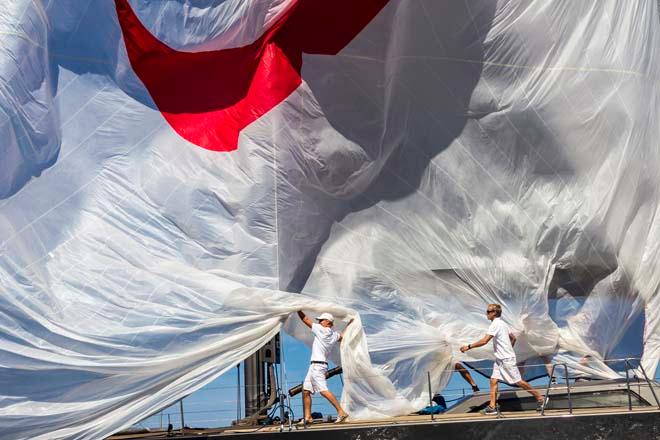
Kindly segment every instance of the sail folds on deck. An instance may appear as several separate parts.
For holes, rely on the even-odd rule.
[[[0,11],[0,421],[5,438],[101,438],[198,389],[253,352],[281,328],[302,339],[308,337],[292,312],[329,310],[342,319],[357,318],[335,360],[344,366],[344,404],[355,418],[377,417],[411,412],[426,404],[427,374],[440,389],[456,361],[478,364],[493,360],[487,347],[461,354],[457,348],[484,335],[487,303],[502,303],[504,319],[518,336],[517,357],[527,377],[544,371],[530,364],[569,363],[571,376],[618,377],[622,366],[608,360],[639,356],[648,375],[654,374],[660,358],[660,221],[659,99],[660,21],[657,1],[429,0],[284,0],[204,2],[138,0],[13,0]]]

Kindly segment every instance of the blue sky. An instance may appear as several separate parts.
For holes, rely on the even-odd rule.
[[[191,427],[217,427],[230,425],[232,420],[236,420],[237,410],[237,374],[235,368],[183,400],[185,424]],[[283,333],[282,344],[285,367],[286,383],[285,390],[302,382],[307,371],[310,354],[310,350],[306,345]],[[179,403],[170,407],[136,425],[151,428],[167,427],[168,417],[175,428],[180,427],[180,418]],[[471,393],[470,387],[458,374],[454,373],[447,387],[442,393],[448,401],[461,397],[465,393]],[[334,409],[319,395],[313,397],[313,411],[320,412],[325,416],[329,414],[335,415]],[[342,385],[340,376],[336,376],[328,381],[329,389],[339,397],[341,393]],[[302,402],[299,394],[291,401],[296,419],[302,414]],[[480,375],[473,372],[473,376],[481,390],[488,390],[488,380]],[[547,377],[531,383],[547,384]],[[243,389],[240,393],[241,405],[243,397]],[[656,377],[660,379],[660,368]]]

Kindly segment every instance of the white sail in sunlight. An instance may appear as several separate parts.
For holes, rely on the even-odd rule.
[[[343,404],[356,419],[392,416],[418,410],[427,403],[427,371],[436,387],[443,387],[454,361],[487,362],[493,354],[485,348],[460,354],[459,347],[484,335],[487,303],[502,303],[504,320],[518,333],[517,357],[530,363],[565,360],[575,375],[618,377],[621,368],[607,359],[639,356],[648,374],[654,374],[660,358],[660,221],[659,99],[660,19],[656,0],[477,0],[466,2],[447,0],[282,0],[205,2],[139,0],[63,1],[10,0],[0,11],[0,424],[6,439],[102,438],[195,391],[250,355],[282,328],[300,339],[308,338],[294,311],[330,311],[340,318],[359,317],[342,344]]]

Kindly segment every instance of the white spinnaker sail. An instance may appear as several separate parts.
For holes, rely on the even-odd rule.
[[[657,260],[658,246],[658,48],[660,24],[656,2],[494,0],[462,1],[403,0],[351,2],[229,1],[201,9],[182,1],[36,2],[16,0],[0,12],[0,150],[0,288],[0,423],[7,438],[98,438],[127,425],[207,383],[261,345],[299,308],[362,317],[343,345],[344,403],[356,418],[406,413],[426,403],[426,371],[440,387],[453,360],[486,360],[492,356],[486,348],[460,355],[457,347],[484,334],[486,303],[503,303],[505,320],[519,333],[518,359],[545,357],[569,360],[579,373],[611,378],[617,373],[601,360],[620,354],[643,355],[647,373],[654,373],[660,355]],[[254,56],[229,67],[253,76],[245,83],[262,93],[230,95],[231,101],[178,107],[159,94],[159,78],[173,78],[171,93],[185,92],[196,72],[148,71],[154,58],[162,70],[173,53],[211,53],[255,46]],[[196,125],[218,110],[228,122],[246,121],[231,152],[204,149]],[[147,36],[120,24],[118,11],[133,11],[146,30],[174,52],[154,53]],[[304,338],[295,315],[284,329]],[[346,27],[333,28],[343,39],[323,34],[334,19]],[[218,83],[212,89],[220,96],[237,85]],[[275,97],[265,108],[258,97]]]

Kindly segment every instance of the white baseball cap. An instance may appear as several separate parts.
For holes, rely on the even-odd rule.
[[[326,320],[327,320],[331,322],[334,322],[334,318],[332,314],[325,312],[327,313],[323,313],[315,319],[319,320],[317,321]]]

